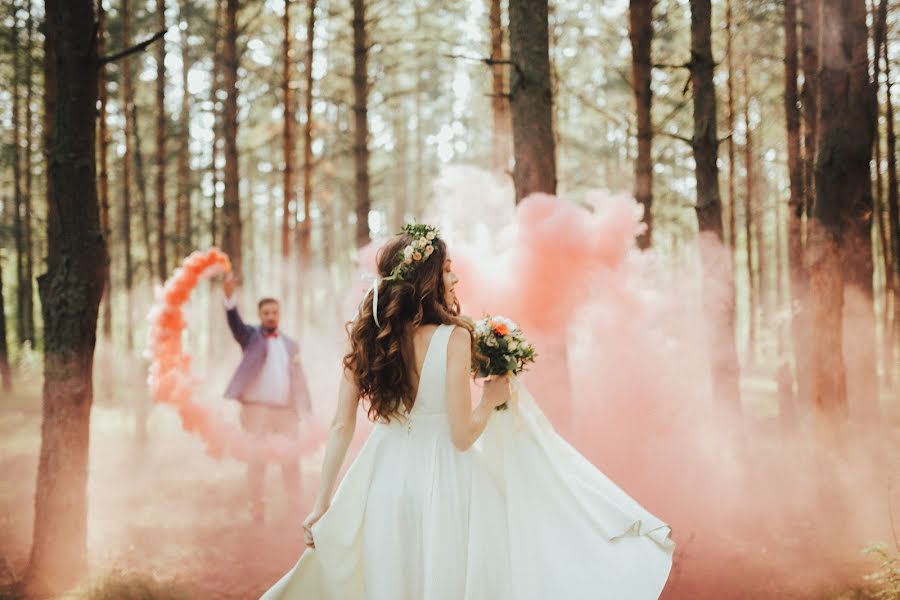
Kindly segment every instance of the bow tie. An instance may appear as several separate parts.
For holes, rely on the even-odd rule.
[[[264,337],[267,338],[277,338],[278,334],[277,330],[268,331],[264,330],[263,331]]]

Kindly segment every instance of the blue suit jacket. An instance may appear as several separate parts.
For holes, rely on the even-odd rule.
[[[227,321],[235,339],[241,345],[243,352],[242,359],[226,389],[225,396],[245,403],[243,396],[245,391],[258,375],[266,359],[268,345],[261,326],[250,326],[243,322],[236,307],[226,311]],[[289,393],[293,408],[298,414],[309,413],[311,409],[311,399],[305,377],[300,363],[299,347],[296,341],[279,333],[285,343],[289,358]]]

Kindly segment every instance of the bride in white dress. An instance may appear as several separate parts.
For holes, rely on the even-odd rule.
[[[642,600],[658,598],[669,574],[674,546],[668,526],[640,506],[555,433],[521,382],[502,378],[485,381],[481,401],[472,409],[470,378],[472,351],[471,324],[460,317],[451,259],[437,231],[425,225],[409,226],[381,249],[378,259],[379,274],[350,329],[350,350],[345,357],[337,408],[326,449],[315,508],[303,524],[307,548],[295,567],[262,596],[264,600],[464,600]],[[357,409],[364,400],[375,426],[335,493],[334,488],[354,432]],[[496,412],[493,408],[509,401],[511,410]]]

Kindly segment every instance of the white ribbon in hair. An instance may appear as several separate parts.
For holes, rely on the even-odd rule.
[[[382,328],[378,319],[378,302],[379,288],[381,280],[381,276],[370,273],[365,273],[361,276],[363,280],[371,280],[371,285],[370,289],[373,293],[373,298],[372,311],[374,320],[378,328]]]

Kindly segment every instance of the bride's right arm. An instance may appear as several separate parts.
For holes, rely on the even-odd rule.
[[[336,481],[355,431],[359,392],[349,371],[345,369],[339,385],[338,402],[336,412],[329,431],[329,435],[324,457],[318,493],[315,504],[314,513],[320,515],[326,511],[330,504]]]
[[[467,450],[480,436],[484,430],[494,408],[507,401],[509,396],[507,380],[502,378],[486,383],[483,396],[477,407],[473,411],[469,379],[471,368],[471,339],[469,331],[462,327],[455,327],[451,334],[448,349],[447,382],[447,399],[451,438],[456,448],[461,451]]]

